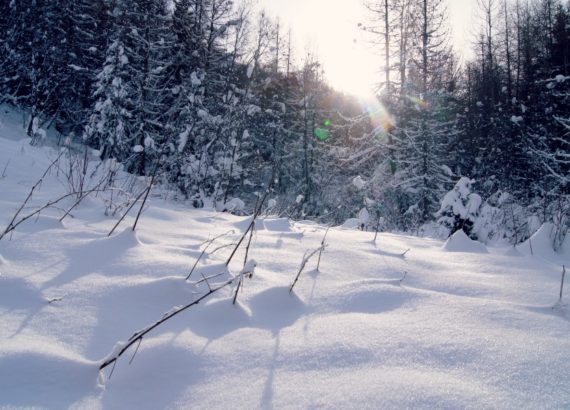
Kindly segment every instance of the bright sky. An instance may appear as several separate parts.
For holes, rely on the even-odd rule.
[[[281,27],[290,26],[297,44],[298,54],[302,54],[308,45],[317,52],[329,81],[335,88],[360,96],[368,95],[373,84],[380,78],[378,73],[382,70],[382,59],[372,51],[363,34],[357,27],[358,22],[365,22],[365,9],[361,0],[260,0],[261,6],[272,16],[280,16]],[[456,49],[465,56],[470,54],[469,47],[470,30],[473,25],[473,11],[476,0],[448,0],[450,17],[453,33],[453,42]]]

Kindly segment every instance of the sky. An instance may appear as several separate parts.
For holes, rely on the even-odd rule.
[[[358,23],[365,23],[366,10],[360,0],[260,0],[260,6],[272,16],[279,17],[282,27],[291,27],[299,55],[304,53],[307,47],[316,51],[324,68],[327,79],[337,89],[360,96],[370,95],[372,86],[381,78],[382,60],[378,54],[378,50],[374,51],[364,35],[358,27]],[[447,0],[453,36],[452,40],[455,48],[464,58],[468,58],[470,51],[469,41],[474,23],[473,13],[476,0]]]

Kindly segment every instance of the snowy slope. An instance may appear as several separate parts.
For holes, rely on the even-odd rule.
[[[49,209],[0,241],[0,407],[79,408],[109,409],[208,408],[566,408],[570,406],[570,315],[567,307],[553,307],[558,299],[562,263],[570,263],[568,255],[532,254],[523,246],[515,250],[492,248],[486,250],[446,246],[440,241],[381,233],[375,246],[371,241],[374,234],[343,228],[330,229],[319,272],[313,259],[290,295],[288,290],[306,250],[319,248],[325,229],[316,225],[269,218],[258,225],[249,255],[257,261],[254,277],[246,281],[237,306],[232,305],[233,289],[226,289],[163,324],[145,337],[131,366],[132,349],[121,357],[109,380],[110,367],[99,374],[98,367],[119,341],[124,341],[174,307],[184,305],[198,296],[185,278],[204,247],[199,245],[205,240],[233,229],[235,233],[216,242],[218,246],[237,240],[247,225],[247,219],[171,203],[154,194],[135,234],[126,229],[133,221],[131,216],[112,238],[105,237],[117,219],[105,216],[101,198],[89,199],[60,224],[61,209]],[[34,184],[57,154],[53,149],[30,147],[19,131],[16,117],[3,116],[0,128],[0,174],[7,163],[5,176],[0,179],[0,233]],[[33,198],[29,211],[66,191],[60,175],[52,171]],[[228,256],[232,248],[224,248],[202,259],[198,270],[213,273]],[[239,274],[244,259],[241,250],[229,270]],[[569,283],[563,300],[570,301]]]

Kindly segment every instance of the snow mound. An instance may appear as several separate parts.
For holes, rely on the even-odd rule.
[[[237,304],[233,305],[233,296],[229,298],[222,298],[218,300],[212,300],[203,305],[199,304],[194,311],[188,314],[188,321],[190,330],[196,334],[210,340],[220,338],[234,331],[244,327],[250,327],[251,323],[251,312],[239,302],[239,295]]]
[[[552,223],[544,223],[532,236],[521,244],[517,245],[517,249],[526,254],[539,256],[549,260],[558,260],[562,254],[568,253],[570,242],[569,238],[567,237],[559,253],[554,251],[553,243],[553,239],[555,228]]]
[[[4,372],[0,371],[0,386],[2,386],[2,392],[1,405],[10,408],[15,407],[68,408],[75,405],[79,408],[85,405],[86,396],[94,396],[100,394],[100,388],[97,383],[98,366],[60,348],[55,344],[36,342],[32,347],[27,342],[25,346],[14,346],[12,350],[9,345],[0,352],[0,368],[11,370]],[[1,353],[10,353],[5,355]]]
[[[15,231],[18,232],[28,233],[30,234],[39,232],[47,230],[58,229],[64,229],[65,227],[63,223],[59,221],[59,218],[48,216],[41,215],[38,217],[31,218],[16,227]]]
[[[232,225],[240,231],[243,232],[248,228],[251,223],[252,219],[252,216],[251,216],[244,218],[237,222]],[[255,222],[255,228],[257,231],[262,230],[266,229],[265,228],[263,220],[262,220],[258,218]]]
[[[133,231],[131,227],[126,228],[120,233],[104,239],[100,241],[106,242],[107,244],[111,244],[121,249],[127,249],[138,245],[142,245],[138,238],[136,231]]]
[[[503,254],[506,256],[515,257],[520,257],[525,256],[515,247],[509,247],[507,251]]]
[[[267,231],[276,232],[292,232],[291,224],[289,219],[285,218],[268,218],[263,221],[264,226]]]
[[[413,298],[413,294],[409,291],[397,286],[389,284],[371,284],[365,281],[347,285],[343,290],[339,292],[330,305],[335,307],[339,312],[346,313],[353,313],[376,314],[387,312],[397,309]]]
[[[450,252],[480,253],[489,253],[485,245],[477,241],[472,240],[467,236],[463,230],[459,230],[451,236],[446,242],[443,247],[444,250]]]
[[[0,266],[7,265],[8,265],[8,263],[6,259],[0,254]]]
[[[274,287],[258,293],[250,299],[249,304],[252,314],[252,323],[257,327],[270,330],[274,333],[278,333],[282,329],[291,326],[301,317],[306,314],[308,309],[304,302],[293,292],[289,293],[289,287]]]
[[[351,229],[355,229],[359,227],[360,225],[360,220],[357,218],[348,218],[341,226],[342,228]]]

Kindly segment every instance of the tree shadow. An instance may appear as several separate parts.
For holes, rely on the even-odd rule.
[[[266,380],[262,394],[260,404],[260,408],[265,409],[273,409],[273,399],[274,393],[273,388],[276,369],[277,358],[279,353],[280,339],[280,334],[278,333],[275,337],[275,344],[272,357],[269,369],[269,373]]]

